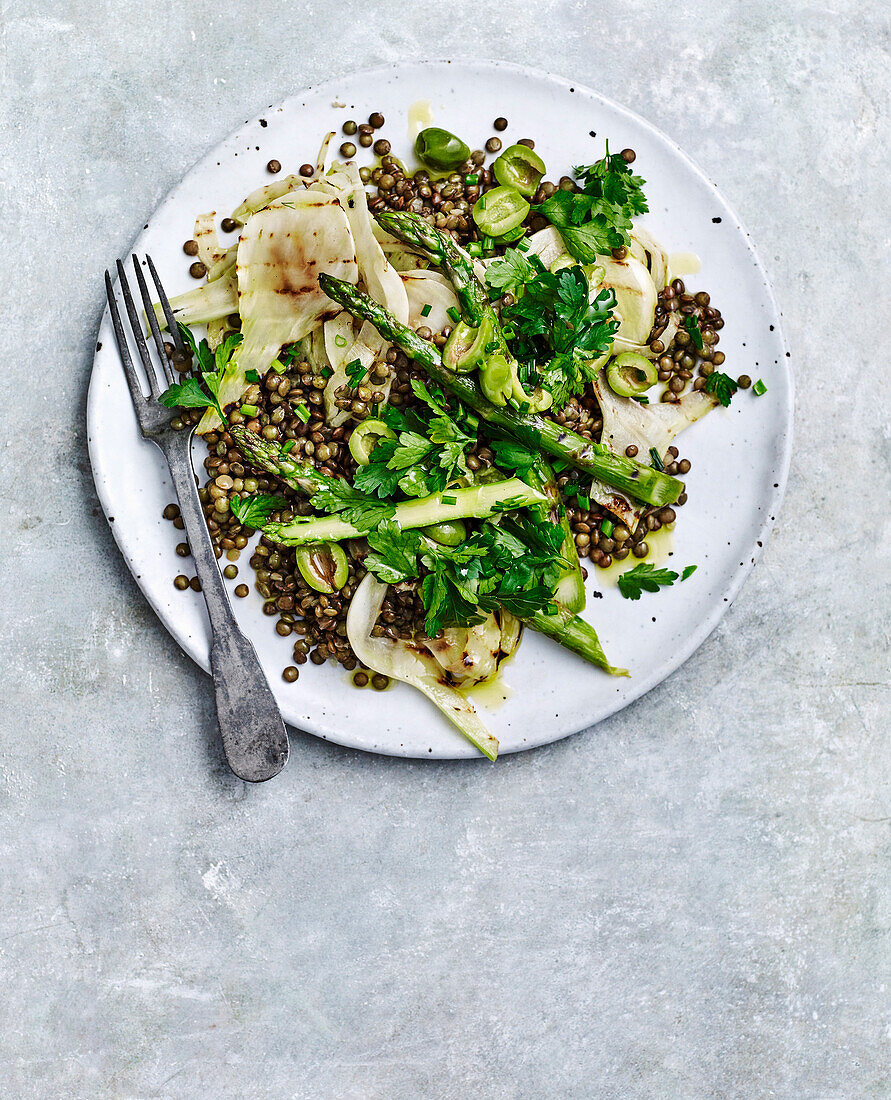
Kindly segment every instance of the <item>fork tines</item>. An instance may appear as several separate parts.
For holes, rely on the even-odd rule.
[[[141,297],[160,363],[159,368],[154,364],[122,262],[118,260],[116,264],[121,293],[129,320],[131,330],[148,382],[150,396],[156,399],[176,379],[165,348],[157,316],[140,263],[134,254],[132,260]],[[138,411],[148,405],[130,352],[128,340],[114,292],[110,273],[106,270],[105,277],[108,303],[115,336],[133,402]],[[151,258],[147,255],[145,260],[157,291],[171,342],[176,350],[185,351],[185,347],[170,304]]]

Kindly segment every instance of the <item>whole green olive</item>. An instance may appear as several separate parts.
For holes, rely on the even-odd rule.
[[[421,131],[418,135],[415,144],[415,151],[418,158],[428,166],[441,171],[449,171],[455,169],[467,160],[470,155],[469,147],[459,138],[452,133],[436,127],[431,127]]]

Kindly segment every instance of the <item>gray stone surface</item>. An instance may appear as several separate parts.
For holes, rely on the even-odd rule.
[[[358,2],[3,0],[0,124],[3,275],[0,481],[5,532],[0,605],[3,644],[0,773],[0,1095],[5,1097],[311,1098],[778,1097],[790,1100],[889,1096],[889,922],[887,411],[875,398],[887,369],[888,23],[879,0],[688,5],[538,0],[416,5]],[[698,158],[746,220],[777,287],[798,376],[797,446],[782,520],[761,563],[717,632],[680,671],[638,703],[591,732],[491,767],[374,759],[299,736],[281,782],[249,790],[225,773],[216,744],[210,686],[160,628],[120,560],[95,501],[85,449],[84,404],[105,265],[122,253],[157,201],[199,153],[260,107],[336,70],[405,57],[468,53],[536,63],[588,83],[652,119]]]

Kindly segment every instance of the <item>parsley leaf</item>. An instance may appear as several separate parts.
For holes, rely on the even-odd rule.
[[[678,574],[670,570],[664,569],[656,569],[652,563],[642,563],[632,569],[621,574],[618,579],[618,585],[621,595],[625,598],[638,601],[643,591],[658,593],[660,586],[671,586],[678,578]]]
[[[697,569],[697,565],[693,564],[685,567],[682,572],[681,577],[681,581],[684,581],[690,577]]]
[[[602,290],[591,303],[587,277],[580,266],[574,265],[555,272],[540,271],[534,281],[526,284],[518,301],[502,311],[502,318],[513,328],[512,352],[524,365],[526,376],[523,381],[532,385],[542,384],[552,394],[554,411],[559,411],[570,395],[581,393],[590,377],[589,363],[607,349],[619,324],[612,312],[617,300],[611,290]]]
[[[286,508],[288,503],[284,498],[269,494],[255,494],[248,497],[231,499],[230,504],[231,510],[240,523],[256,530],[263,526],[272,512]]]
[[[513,291],[535,278],[538,269],[523,252],[517,248],[507,249],[502,258],[495,260],[487,266],[485,276],[487,286],[503,294],[509,291]]]
[[[197,378],[190,377],[169,386],[159,398],[159,402],[166,407],[211,408],[216,410],[222,421],[226,422],[226,416],[219,400],[219,393],[224,373],[227,369],[234,353],[243,339],[240,333],[231,334],[213,353],[205,338],[197,344],[191,331],[185,326],[179,323],[179,330],[188,347],[209,395],[203,391]]]
[[[367,539],[371,552],[365,558],[365,567],[384,583],[399,583],[416,576],[418,572],[418,556],[421,546],[421,537],[416,530],[403,531],[393,519],[384,519],[374,531],[369,532]]]
[[[495,455],[497,463],[502,468],[514,470],[520,478],[525,478],[537,460],[537,455],[520,444],[506,440],[493,440],[490,445]]]
[[[714,372],[706,378],[705,391],[715,396],[722,406],[726,407],[730,405],[732,398],[739,388],[736,381],[725,373]]]
[[[631,217],[647,211],[648,207],[642,188],[645,180],[633,174],[621,154],[609,154],[608,144],[605,156],[592,165],[575,167],[575,173],[582,185],[582,193],[558,191],[534,209],[545,217],[559,230],[567,249],[574,258],[584,263],[593,263],[598,255],[608,255],[613,249],[630,244]]]
[[[395,509],[393,504],[384,502],[356,489],[342,478],[323,478],[320,482],[310,501],[315,509],[332,514],[339,514],[342,519],[363,531],[369,531],[376,527],[383,521],[392,517]]]
[[[210,407],[217,408],[215,400],[206,394],[197,378],[186,378],[182,383],[173,383],[159,398],[159,402],[166,407],[201,408]]]

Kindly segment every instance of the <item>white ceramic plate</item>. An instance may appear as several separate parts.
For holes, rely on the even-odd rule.
[[[269,179],[265,162],[275,157],[287,172],[313,160],[323,134],[379,109],[388,120],[383,132],[398,156],[409,154],[408,107],[419,99],[430,99],[436,122],[481,148],[499,115],[509,119],[506,142],[532,136],[554,179],[602,155],[605,138],[613,150],[634,147],[650,205],[647,223],[669,251],[692,251],[702,256],[702,273],[687,280],[693,289],[706,288],[726,318],[721,341],[729,372],[764,379],[768,391],[764,398],[741,392],[729,410],[717,410],[682,435],[679,446],[694,465],[686,480],[689,496],[676,527],[673,566],[699,565],[688,581],[631,603],[591,572],[588,611],[612,662],[630,667],[632,679],[610,677],[530,631],[503,674],[509,698],[495,709],[480,708],[505,753],[544,744],[595,724],[645,693],[683,663],[713,630],[751,569],[780,506],[791,446],[792,381],[775,301],[747,233],[713,185],[670,140],[637,116],[576,83],[504,63],[435,62],[398,65],[332,79],[262,112],[197,163],[160,206],[133,247],[152,255],[170,295],[193,287],[181,247],[200,211],[226,216],[248,192]],[[142,590],[171,634],[203,669],[209,668],[209,633],[202,597],[174,590],[172,579],[185,564],[174,552],[181,535],[160,514],[174,496],[161,454],[139,436],[106,313],[99,335],[88,403],[89,448],[98,493],[121,551]],[[296,685],[284,684],[280,670],[291,661],[291,640],[278,637],[254,592],[251,598],[233,601],[239,621],[253,640],[288,723],[338,743],[380,753],[427,758],[459,758],[479,755],[419,693],[401,684],[383,693],[353,689],[343,668],[306,664]],[[252,572],[243,555],[240,580],[252,581]]]

